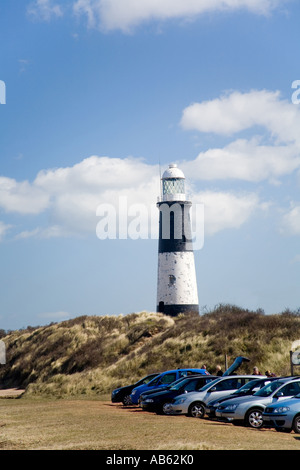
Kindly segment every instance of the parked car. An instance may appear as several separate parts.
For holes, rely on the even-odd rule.
[[[147,390],[141,393],[138,401],[139,405],[141,404],[142,400],[143,400],[150,395],[154,393],[155,393],[170,389],[170,387],[177,385],[179,383],[187,378],[187,376],[182,376],[174,382],[167,384],[163,386],[157,387],[153,389]],[[196,375],[202,377],[207,377],[202,374],[197,374],[193,375],[189,375],[189,377],[193,377]]]
[[[130,396],[132,404],[138,404],[140,395],[145,391],[157,388],[163,387],[172,383],[176,380],[180,378],[191,374],[198,373],[203,375],[207,375],[207,371],[204,369],[185,368],[187,369],[179,369],[166,371],[160,374],[149,382],[149,383],[138,386],[133,389]]]
[[[241,423],[254,428],[261,428],[263,425],[263,419],[262,414],[265,408],[273,403],[277,403],[289,397],[295,396],[296,394],[300,393],[300,378],[290,378],[280,378],[274,381],[272,381],[252,396],[241,397],[233,398],[222,403],[219,406],[216,410],[216,417],[222,420],[226,420],[237,424]]]
[[[265,409],[263,413],[263,419],[264,425],[270,427],[274,427],[276,431],[283,432],[289,432],[293,431],[298,434],[300,434],[300,393],[291,398],[283,400],[279,403],[268,405]]]
[[[239,396],[247,396],[252,395],[259,390],[272,381],[277,380],[277,377],[266,377],[264,378],[254,379],[248,382],[240,388],[222,398],[218,398],[211,401],[205,406],[205,411],[209,418],[215,418],[215,414],[216,410],[221,403],[223,404],[226,401],[235,398]]]
[[[156,377],[159,373],[154,373],[144,377],[135,383],[131,385],[120,387],[112,391],[111,395],[111,399],[112,403],[122,402],[125,405],[130,405],[131,403],[130,395],[133,389],[137,387],[138,386],[146,384]]]
[[[175,382],[165,390],[157,391],[154,393],[149,393],[141,394],[140,399],[140,405],[143,409],[147,411],[153,411],[159,414],[169,414],[170,406],[170,401],[180,394],[193,392],[198,390],[208,383],[214,380],[217,376],[210,376],[196,375],[181,379]]]
[[[237,375],[233,376],[222,376],[207,384],[198,391],[187,394],[182,394],[176,397],[170,405],[170,414],[184,414],[189,416],[202,418],[205,414],[205,407],[208,402],[214,399],[223,397],[243,386],[246,383],[253,380],[253,375]]]

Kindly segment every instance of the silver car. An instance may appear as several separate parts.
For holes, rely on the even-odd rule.
[[[233,424],[241,423],[254,428],[261,428],[263,425],[263,412],[266,406],[276,403],[300,393],[300,377],[285,377],[271,382],[253,395],[246,397],[237,397],[236,399],[232,399],[220,404],[216,411],[216,417],[219,419],[233,422]]]
[[[253,375],[235,375],[233,376],[222,376],[207,384],[198,391],[187,394],[182,394],[178,396],[170,403],[169,408],[170,414],[184,414],[189,416],[202,418],[205,413],[205,407],[208,402],[214,399],[220,398],[229,394],[240,388],[246,383],[253,380]]]
[[[293,430],[295,433],[300,434],[300,392],[299,394],[290,399],[287,399],[280,402],[280,404],[276,404],[270,405],[266,407],[263,413],[263,420],[265,425],[269,427],[274,427],[277,431],[282,432],[290,432]]]

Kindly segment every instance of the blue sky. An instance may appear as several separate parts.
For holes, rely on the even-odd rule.
[[[98,207],[107,203],[119,209],[120,197],[125,198],[131,209],[137,203],[150,210],[159,195],[159,173],[172,162],[176,162],[186,175],[188,190],[194,204],[204,204],[204,246],[195,252],[200,310],[204,312],[220,303],[229,303],[252,309],[262,308],[268,314],[299,308],[300,248],[300,145],[300,92],[291,85],[299,79],[299,2],[291,0],[159,0],[0,0],[0,79],[6,86],[6,101],[0,107],[0,328],[11,329],[47,324],[81,315],[114,315],[156,310],[157,239],[99,239],[96,234]]]

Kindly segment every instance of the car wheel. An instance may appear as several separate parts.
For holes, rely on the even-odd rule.
[[[200,402],[193,402],[189,407],[188,411],[188,415],[192,417],[203,418],[205,413],[205,409],[203,404]]]
[[[293,423],[293,429],[295,433],[300,434],[300,415],[299,415],[295,417]]]
[[[167,415],[171,414],[172,410],[171,404],[169,403],[164,403],[162,407],[162,413],[166,415]]]
[[[126,406],[132,405],[132,401],[131,400],[130,395],[126,395],[126,397],[125,395],[122,401],[123,405]]]
[[[249,426],[253,428],[258,429],[262,427],[263,423],[262,410],[258,408],[253,408],[255,409],[252,409],[247,413],[245,421],[246,426]]]

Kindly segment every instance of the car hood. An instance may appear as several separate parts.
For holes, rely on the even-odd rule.
[[[113,390],[113,392],[116,392],[114,393],[122,391],[130,390],[134,387],[135,387],[134,383],[133,385],[129,385],[121,387],[118,388]]]
[[[159,398],[165,395],[171,394],[173,391],[168,390],[170,389],[166,389],[158,392],[155,392],[150,394],[150,393],[144,396],[142,394],[142,398],[144,399],[153,398]]]
[[[239,395],[238,394],[234,395],[232,394],[228,396],[220,397],[218,400],[217,398],[212,400],[208,402],[208,405],[213,406],[218,403],[222,403],[225,401],[234,400],[237,398],[244,397],[248,397],[248,398],[252,396],[251,394],[247,395],[243,394]]]
[[[200,399],[205,396],[207,392],[205,391],[203,392],[195,392],[183,393],[177,396],[176,399],[177,400],[178,400],[184,397],[185,398],[187,398],[192,401],[196,399]]]
[[[238,404],[255,401],[260,401],[260,399],[265,398],[269,398],[267,397],[257,397],[246,395],[248,396],[242,396],[234,398],[229,398],[231,399],[226,400],[226,406],[229,405],[234,404]]]
[[[275,408],[279,406],[287,406],[295,408],[300,411],[300,397],[297,398],[293,397],[292,398],[288,398],[283,400],[281,400],[276,403],[268,405],[268,408]]]

